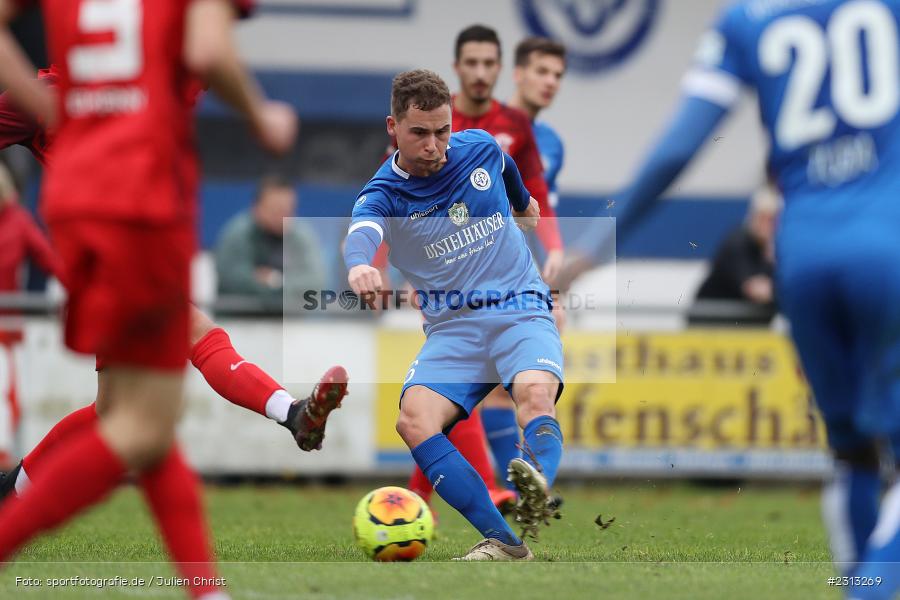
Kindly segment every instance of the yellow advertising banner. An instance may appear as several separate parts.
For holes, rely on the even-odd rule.
[[[580,332],[566,333],[563,338],[567,384],[556,409],[568,448],[589,450],[671,448],[704,451],[818,451],[825,448],[825,434],[791,343],[782,335],[767,331],[697,330],[675,333],[621,333],[617,335]],[[376,441],[378,451],[391,451],[405,448],[395,430],[400,384],[425,338],[422,333],[385,331],[378,334],[378,381],[398,383],[379,384]]]

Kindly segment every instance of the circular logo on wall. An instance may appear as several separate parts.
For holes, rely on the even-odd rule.
[[[585,73],[595,73],[617,66],[636,50],[644,42],[654,23],[658,12],[659,0],[518,0],[520,12],[530,33],[559,40],[566,45],[568,68]]]
[[[491,178],[487,171],[483,168],[477,168],[470,174],[470,182],[477,190],[482,191],[487,190],[491,184]]]

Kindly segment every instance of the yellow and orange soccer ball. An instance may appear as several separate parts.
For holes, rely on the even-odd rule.
[[[434,528],[433,516],[428,506],[422,498],[413,492],[400,487],[389,486],[376,489],[365,495],[358,504],[353,519],[353,529],[357,545],[372,559],[378,561],[412,561],[424,553],[433,536]]]

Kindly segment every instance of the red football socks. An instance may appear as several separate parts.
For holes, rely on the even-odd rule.
[[[48,455],[57,445],[62,440],[70,437],[74,434],[95,424],[98,420],[95,404],[92,403],[65,416],[58,422],[54,426],[26,456],[22,459],[23,467],[29,479],[33,479],[42,469],[42,464]]]
[[[75,433],[67,439],[64,446],[60,446],[47,454],[39,471],[34,475],[29,474],[31,483],[21,496],[9,497],[0,508],[0,562],[9,560],[18,549],[36,535],[59,525],[83,509],[98,502],[120,483],[125,473],[125,466],[111,450],[99,434],[97,427],[92,427],[83,432]]]
[[[448,438],[451,442],[478,473],[484,481],[489,491],[497,489],[495,473],[488,454],[487,444],[481,418],[480,410],[475,409],[467,419],[458,422],[451,431]],[[406,487],[421,496],[424,500],[429,501],[434,488],[420,468],[415,468]]]
[[[266,416],[266,403],[273,393],[284,388],[271,377],[254,364],[247,361],[236,352],[227,333],[222,328],[213,328],[191,348],[191,362],[201,373],[211,387],[229,402]]]
[[[189,581],[189,592],[196,598],[218,589],[213,554],[205,521],[199,482],[176,444],[160,465],[140,474],[139,485],[152,512],[172,560],[180,575]]]

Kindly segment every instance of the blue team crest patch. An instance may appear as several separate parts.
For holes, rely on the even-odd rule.
[[[462,202],[457,202],[450,207],[448,211],[449,217],[452,223],[457,226],[460,227],[466,224],[470,218],[467,206]]]
[[[479,167],[472,172],[470,176],[470,182],[478,191],[484,191],[491,187],[491,178],[487,171],[483,168]]]
[[[595,73],[617,66],[637,50],[646,39],[658,15],[659,0],[518,0],[519,11],[530,34],[557,39],[567,46],[567,61],[569,69],[585,73]]]

